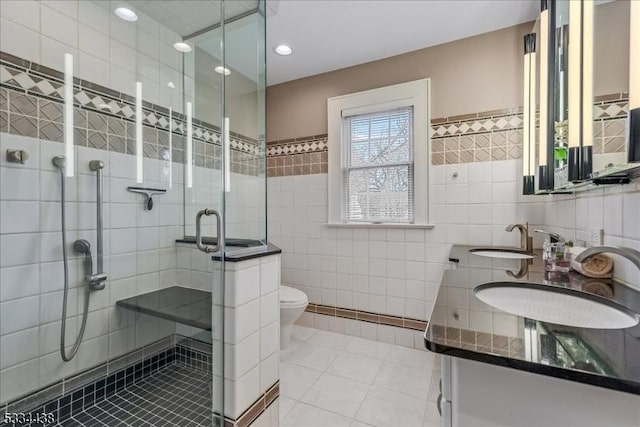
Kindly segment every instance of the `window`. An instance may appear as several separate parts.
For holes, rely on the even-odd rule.
[[[372,225],[427,226],[428,201],[427,184],[429,104],[429,79],[411,82],[328,99],[329,143],[329,224]]]
[[[413,200],[414,185],[413,178],[413,106],[400,109],[346,117],[343,118],[343,141],[342,145],[344,161],[342,187],[342,218],[344,222],[369,222],[414,223]]]

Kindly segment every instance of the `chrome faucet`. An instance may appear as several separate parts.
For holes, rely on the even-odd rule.
[[[538,229],[534,229],[534,232],[540,233],[549,236],[550,238],[551,243],[562,242],[566,242],[566,241],[565,237],[557,233],[551,232],[544,230]]]
[[[592,247],[585,250],[575,257],[575,261],[581,263],[586,261],[592,257],[598,254],[603,253],[611,253],[619,255],[629,260],[640,270],[640,251],[630,248],[626,247],[606,246],[595,246],[597,247]]]
[[[525,223],[525,225],[519,224],[511,224],[507,226],[505,230],[508,232],[512,232],[516,227],[520,232],[520,246],[522,250],[528,253],[533,253],[533,237],[529,236],[528,229],[528,223]]]

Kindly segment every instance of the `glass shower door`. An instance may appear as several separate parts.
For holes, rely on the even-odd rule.
[[[225,309],[235,313],[225,296],[225,258],[266,245],[266,218],[265,87],[265,27],[264,2],[246,2],[245,7],[251,6],[250,10],[240,10],[237,2],[221,1],[221,22],[186,40],[192,47],[192,51],[184,56],[184,90],[187,119],[185,157],[185,236],[194,236],[200,251],[192,256],[203,261],[211,273],[206,282],[212,293],[212,318],[211,341],[213,360],[213,400],[214,426],[220,413],[231,419],[238,417],[230,407],[236,381],[235,373],[225,370],[225,356],[234,357],[233,345],[225,335]],[[228,321],[236,323],[237,319],[226,316]],[[225,387],[231,395],[225,397]]]
[[[208,350],[211,356],[210,377],[209,381],[212,410],[212,426],[222,426],[224,422],[224,281],[225,270],[224,255],[224,230],[225,216],[224,170],[225,154],[223,149],[224,129],[224,96],[225,74],[219,72],[224,65],[223,50],[224,21],[223,17],[224,1],[215,1],[217,24],[185,40],[192,50],[183,55],[184,116],[185,120],[184,138],[184,239],[191,241],[188,255],[190,259],[189,279],[192,286],[199,287],[211,293],[211,329],[204,332],[184,330],[184,336]]]

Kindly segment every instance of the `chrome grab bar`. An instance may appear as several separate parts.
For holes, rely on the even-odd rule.
[[[103,234],[103,178],[102,171],[105,165],[103,161],[99,160],[93,160],[89,162],[89,170],[96,172],[96,239],[97,249],[97,272],[93,275],[90,269],[87,273],[88,284],[91,289],[99,290],[104,288],[107,276],[104,272]],[[88,257],[90,258],[90,251]]]
[[[198,212],[196,216],[196,244],[198,249],[206,253],[210,253],[219,252],[221,245],[221,217],[218,211],[211,209],[207,208]],[[204,245],[202,242],[201,223],[201,219],[203,215],[209,216],[214,215],[217,221],[216,229],[217,233],[217,240],[215,245]]]

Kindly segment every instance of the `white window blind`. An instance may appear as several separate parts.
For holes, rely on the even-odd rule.
[[[342,122],[342,222],[347,223],[414,223],[414,155],[413,132],[413,106],[393,110],[343,117]]]

